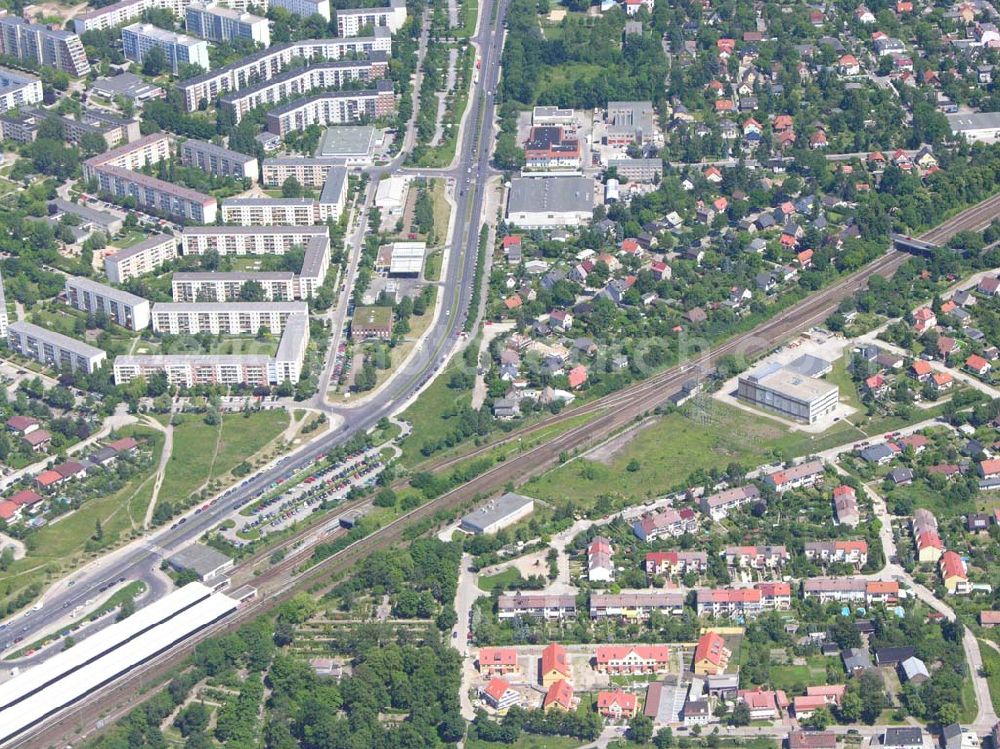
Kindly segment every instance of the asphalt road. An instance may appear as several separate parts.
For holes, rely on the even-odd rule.
[[[24,612],[6,621],[7,629],[0,631],[0,646],[8,642],[8,649],[20,647],[67,625],[70,611],[105,594],[100,589],[119,580],[142,580],[155,587],[157,571],[162,560],[212,529],[238,507],[269,489],[276,481],[290,477],[358,433],[367,430],[415,395],[445,365],[462,329],[470,303],[487,178],[492,175],[489,149],[479,145],[492,143],[493,97],[499,76],[506,0],[485,0],[479,32],[471,41],[478,45],[482,59],[480,81],[474,87],[454,169],[439,174],[454,173],[458,189],[455,198],[456,221],[445,276],[440,285],[441,303],[436,317],[421,346],[387,384],[357,408],[330,408],[344,417],[343,427],[306,445],[222,495],[216,503],[198,514],[188,513],[180,522],[109,554],[81,570],[69,580],[52,587],[43,595],[41,609]],[[496,22],[493,15],[495,4],[500,3]],[[390,165],[374,171],[383,173]]]

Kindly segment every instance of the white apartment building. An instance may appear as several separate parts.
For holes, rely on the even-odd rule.
[[[9,322],[2,276],[0,274],[0,335],[3,339],[7,339],[8,326]]]
[[[210,68],[208,44],[205,40],[162,29],[148,23],[136,23],[121,29],[124,54],[128,59],[141,64],[151,49],[158,47],[163,51],[173,73],[177,74],[181,65],[188,64],[201,66],[205,71]]]
[[[156,9],[169,11],[179,18],[183,18],[187,6],[192,0],[121,0],[119,1],[75,16],[73,20],[74,28],[77,34],[82,34],[88,31],[112,29],[130,22],[140,19],[146,10]]]
[[[123,284],[127,281],[154,271],[166,263],[177,258],[177,240],[171,235],[155,235],[133,246],[118,251],[105,257],[104,262],[105,272],[111,282],[117,284]]]
[[[213,175],[224,177],[228,176],[256,181],[259,177],[258,164],[256,157],[238,152],[204,141],[193,139],[188,139],[181,144],[180,149],[182,163],[188,166],[193,166]]]
[[[279,199],[261,198],[230,198],[222,200],[221,213],[223,223],[234,224],[245,227],[260,226],[308,226],[320,222],[318,202],[307,198],[283,198]]]
[[[74,372],[80,370],[90,374],[96,371],[107,358],[106,352],[83,342],[24,321],[15,321],[8,325],[8,344],[13,351],[59,369],[67,369]]]
[[[300,58],[309,61],[328,61],[339,60],[349,57],[361,58],[376,52],[391,54],[392,40],[389,29],[377,28],[371,37],[314,39],[276,45],[248,56],[241,60],[213,71],[188,79],[177,84],[184,97],[186,111],[195,112],[203,102],[211,102],[220,96],[246,88],[274,78],[286,70],[291,62]]]
[[[114,323],[131,330],[142,330],[149,326],[150,318],[150,305],[148,301],[136,295],[82,277],[66,276],[65,293],[67,303],[74,308],[93,314],[104,312]]]
[[[266,18],[211,3],[193,2],[185,10],[185,28],[191,33],[208,40],[216,42],[226,42],[236,39],[245,39],[265,47],[269,47],[271,41],[269,23]]]
[[[361,29],[368,27],[386,27],[394,34],[404,25],[407,19],[407,10],[405,0],[390,0],[390,5],[386,7],[363,8],[353,9],[336,9],[337,31],[338,37],[352,37],[357,36]]]
[[[214,335],[256,335],[262,328],[274,335],[280,335],[288,319],[295,314],[308,315],[308,305],[304,302],[286,301],[280,302],[176,303],[158,303],[153,306],[152,319],[154,332],[176,335],[193,335],[204,332]]]
[[[42,103],[43,93],[41,80],[35,76],[6,68],[0,66],[0,111],[4,112],[22,107]]]
[[[185,227],[181,236],[182,254],[203,254],[213,251],[220,255],[281,255],[295,247],[306,246],[316,238],[328,237],[328,229],[324,226],[268,225],[270,226],[209,226]]]
[[[362,91],[334,91],[292,101],[277,107],[267,113],[267,131],[283,137],[291,132],[302,131],[312,125],[325,126],[343,124],[362,123],[391,115],[395,108],[395,96],[392,81],[378,80],[374,88]]]
[[[293,14],[298,15],[304,18],[308,18],[314,15],[321,15],[328,23],[331,19],[331,13],[329,0],[269,0],[270,7],[281,7]]]
[[[262,160],[261,184],[273,187],[280,187],[288,178],[294,178],[302,185],[306,187],[318,187],[324,184],[331,169],[340,165],[339,159],[329,158],[275,157]]]

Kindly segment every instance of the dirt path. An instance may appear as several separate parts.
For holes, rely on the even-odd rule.
[[[166,468],[172,454],[173,432],[173,426],[169,425],[165,427],[156,420],[146,417],[146,424],[164,433],[165,437],[159,463],[155,477],[155,482],[152,495],[143,522],[143,527],[147,529],[150,527],[161,487],[164,479]]]

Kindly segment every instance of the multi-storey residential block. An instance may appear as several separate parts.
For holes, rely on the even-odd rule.
[[[323,126],[365,122],[393,114],[395,107],[395,96],[392,81],[382,80],[376,82],[375,88],[362,91],[335,91],[295,100],[279,106],[267,113],[267,131],[282,136],[291,132],[302,131],[312,125]]]
[[[329,0],[269,0],[270,7],[281,7],[293,14],[306,18],[316,15],[320,16],[328,23],[331,19],[330,4]]]
[[[162,50],[173,73],[177,74],[182,65],[197,65],[208,71],[210,66],[208,44],[205,40],[162,29],[147,23],[136,23],[122,29],[122,40],[125,57],[141,64],[151,49],[158,48]]]
[[[152,307],[153,332],[177,335],[184,334],[192,335],[204,332],[214,335],[255,335],[262,329],[276,335],[280,335],[290,317],[297,314],[308,315],[308,305],[304,302],[291,301],[287,302],[172,303],[157,303]]]
[[[351,57],[362,57],[377,52],[391,54],[392,45],[391,34],[387,28],[377,28],[372,36],[349,39],[340,38],[307,40],[277,45],[251,55],[235,63],[181,82],[177,87],[184,97],[185,107],[189,112],[195,111],[204,103],[210,103],[220,96],[271,80],[286,70],[293,60],[304,59],[307,63],[314,60],[326,62]]]
[[[274,106],[283,101],[304,96],[313,90],[339,88],[352,81],[370,82],[383,78],[388,70],[388,58],[385,52],[373,51],[358,59],[348,59],[319,63],[303,68],[287,70],[275,76],[226,94],[220,100],[220,105],[233,113],[237,124],[252,109],[263,106]]]
[[[390,0],[390,5],[386,7],[380,7],[336,10],[337,32],[339,37],[356,37],[362,29],[370,27],[386,27],[394,34],[405,24],[407,17],[407,10],[405,0]]]
[[[590,619],[619,618],[629,620],[647,620],[653,611],[672,616],[680,615],[683,611],[686,595],[683,591],[623,591],[617,594],[592,594],[590,600]]]
[[[287,317],[275,356],[255,355],[191,355],[181,354],[159,355],[133,355],[116,357],[114,364],[115,384],[124,384],[138,377],[148,378],[155,373],[163,371],[171,384],[187,387],[210,384],[245,384],[257,386],[276,385],[286,381],[296,384],[301,376],[302,367],[309,339],[309,321],[306,313],[294,313]]]
[[[21,112],[20,125],[31,129],[30,134],[15,138],[23,142],[35,139],[39,125],[46,120],[57,120],[62,128],[63,137],[67,142],[77,144],[83,136],[94,134],[101,136],[109,148],[134,141],[141,137],[140,124],[138,120],[131,120],[118,117],[101,110],[93,109],[86,109],[79,115],[74,117],[61,115],[57,112],[38,108],[23,108]]]
[[[807,559],[819,561],[825,563],[847,563],[861,567],[866,564],[868,557],[868,543],[863,540],[838,540],[834,541],[825,541],[805,542],[804,552]]]
[[[227,7],[199,2],[192,2],[185,11],[185,26],[188,32],[214,42],[226,42],[236,39],[245,39],[265,47],[269,47],[271,42],[269,23],[267,19]]]
[[[598,672],[619,675],[625,674],[629,675],[665,673],[669,669],[670,651],[668,645],[598,645],[596,653],[596,668]]]
[[[88,31],[112,29],[141,18],[146,10],[165,10],[169,11],[179,18],[183,18],[187,6],[192,0],[120,0],[120,1],[81,13],[73,18],[74,29],[79,35]]]
[[[194,139],[188,139],[181,144],[180,149],[182,163],[188,166],[194,166],[208,173],[218,176],[228,176],[256,181],[258,177],[258,165],[256,157],[238,152],[207,142]]]
[[[7,331],[9,322],[2,276],[0,274],[0,338],[1,336],[5,341],[7,337]]]
[[[320,222],[318,202],[307,198],[285,198],[279,199],[257,198],[230,198],[222,200],[221,209],[222,221],[227,224],[234,224],[245,227],[262,226],[308,226]]]
[[[269,225],[271,226],[211,226],[185,227],[181,236],[182,250],[183,254],[204,254],[208,252],[214,252],[220,255],[281,255],[296,247],[306,247],[316,238],[328,237],[328,229],[324,226]]]
[[[702,497],[699,504],[700,509],[714,520],[719,521],[727,517],[730,512],[758,500],[760,496],[759,489],[753,484],[729,489],[707,496]]]
[[[93,314],[103,313],[115,323],[131,330],[142,330],[149,326],[150,318],[150,306],[148,301],[136,295],[82,277],[66,276],[65,291],[67,303],[77,309]]]
[[[6,111],[30,105],[41,103],[43,98],[42,82],[38,77],[22,72],[0,67],[0,111]]]
[[[262,163],[261,184],[271,187],[280,187],[288,178],[293,178],[305,187],[319,187],[324,184],[331,169],[342,164],[339,159],[331,158],[274,157],[264,159]]]
[[[94,373],[108,357],[103,350],[64,335],[24,321],[15,321],[8,325],[8,344],[13,351],[36,360],[44,364],[72,371],[82,370],[87,373]]]
[[[653,552],[647,553],[645,557],[645,569],[648,575],[657,575],[674,576],[686,574],[690,572],[701,573],[707,569],[708,557],[707,552],[675,550],[677,551]]]
[[[91,71],[81,40],[77,34],[65,31],[53,29],[43,25],[31,24],[16,16],[4,15],[0,17],[0,54],[38,65],[52,67],[77,77],[86,76]]]
[[[128,248],[117,251],[104,259],[105,272],[111,282],[117,284],[123,284],[127,281],[154,271],[177,257],[177,239],[169,235],[155,235]]]
[[[548,620],[558,620],[576,617],[576,597],[571,594],[518,593],[501,595],[498,600],[498,616],[500,620],[511,619],[520,616],[529,616],[537,619]]]

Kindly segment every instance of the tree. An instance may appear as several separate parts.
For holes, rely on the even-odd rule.
[[[240,288],[240,301],[249,302],[258,302],[265,301],[267,297],[264,288],[260,282],[255,280],[251,280],[244,283]]]
[[[291,176],[286,179],[282,185],[282,198],[301,198],[303,193],[302,186],[294,176]]]
[[[739,727],[749,725],[751,721],[751,716],[749,706],[743,701],[737,703],[732,712],[730,720],[731,725]]]
[[[803,721],[801,721],[802,725],[813,730],[822,731],[828,727],[832,721],[832,715],[827,707],[821,707],[814,711],[813,714]]]
[[[653,743],[657,749],[671,749],[674,745],[674,738],[672,730],[670,727],[665,727],[657,732],[653,739]]]
[[[642,745],[649,743],[653,735],[653,722],[651,718],[641,713],[630,720],[628,730],[628,738],[634,743]]]
[[[168,60],[163,50],[159,46],[154,46],[143,55],[142,71],[145,75],[152,76],[157,76],[167,69],[168,65]]]
[[[119,611],[116,618],[117,621],[122,621],[136,612],[134,597],[128,596],[122,603],[119,608]]]

